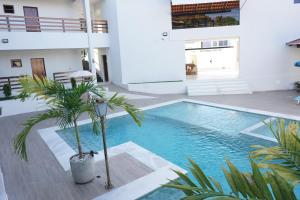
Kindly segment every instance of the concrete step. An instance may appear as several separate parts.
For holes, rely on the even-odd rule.
[[[205,80],[197,81],[191,81],[187,82],[187,92],[189,96],[213,95],[228,94],[251,94],[252,92],[248,84],[244,81],[238,79],[235,79],[231,80],[215,80],[203,81]]]

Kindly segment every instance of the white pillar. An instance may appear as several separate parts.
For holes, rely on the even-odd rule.
[[[84,12],[85,17],[86,21],[88,41],[88,54],[89,64],[91,71],[94,75],[94,78],[96,78],[96,68],[94,54],[94,47],[92,39],[92,32],[91,15],[90,4],[90,0],[82,0]]]

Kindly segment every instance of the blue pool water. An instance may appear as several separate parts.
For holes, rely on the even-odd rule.
[[[250,146],[256,144],[269,146],[275,143],[245,135],[239,133],[249,127],[266,119],[266,116],[243,112],[223,109],[185,102],[181,102],[170,105],[148,110],[144,112],[145,118],[142,127],[137,127],[128,115],[108,120],[107,133],[107,142],[110,147],[131,141],[151,151],[183,168],[188,170],[189,165],[187,159],[192,158],[198,163],[207,175],[212,176],[223,184],[226,182],[222,172],[221,167],[225,165],[225,158],[229,159],[242,171],[250,171],[248,158],[248,154],[251,149]],[[80,126],[82,145],[85,150],[102,150],[102,146],[100,136],[93,135],[91,124]],[[163,188],[156,191],[143,198],[144,200],[157,199],[179,199],[181,194],[172,190]],[[58,131],[59,135],[76,151],[76,142],[71,129],[68,129],[63,131]]]
[[[264,125],[252,131],[253,133],[269,137],[274,137],[273,134],[268,125]],[[277,123],[277,120],[272,120],[274,121],[270,122],[273,128],[275,128]],[[293,122],[293,120],[289,120],[285,119],[285,126],[287,127],[290,122]]]

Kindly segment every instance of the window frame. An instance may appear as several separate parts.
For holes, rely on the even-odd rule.
[[[14,5],[3,4],[3,12],[6,14],[15,14],[15,12]],[[8,6],[13,7],[9,9],[10,8],[5,8]]]

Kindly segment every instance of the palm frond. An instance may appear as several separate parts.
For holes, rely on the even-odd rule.
[[[75,126],[77,124],[76,120],[77,121],[81,114],[87,112],[92,119],[94,130],[97,134],[99,128],[96,125],[96,118],[93,110],[93,106],[89,100],[84,98],[84,95],[89,93],[90,91],[94,91],[96,87],[90,82],[80,84],[76,87],[72,89],[65,88],[64,84],[46,79],[43,78],[41,79],[37,77],[33,78],[28,76],[20,80],[22,87],[19,97],[23,100],[27,98],[32,97],[35,99],[43,99],[50,108],[47,112],[36,116],[30,119],[24,124],[24,128],[22,132],[18,135],[15,141],[14,145],[16,153],[18,153],[22,159],[28,160],[26,149],[26,139],[31,130],[34,125],[40,122],[49,118],[56,118],[58,125],[62,128],[67,128]],[[80,147],[79,129],[78,131],[76,126],[75,129],[78,148]],[[81,147],[78,151],[80,152]]]
[[[256,163],[251,160],[250,161],[252,169],[252,173],[241,173],[228,159],[227,161],[228,171],[226,168],[222,168],[231,191],[230,193],[225,193],[222,188],[220,183],[210,177],[206,176],[201,169],[194,161],[190,160],[192,173],[198,184],[194,183],[188,176],[181,173],[182,172],[174,171],[179,176],[181,181],[173,181],[170,183],[163,186],[179,190],[185,193],[187,197],[182,199],[247,199],[263,199],[268,200],[279,199],[280,195],[286,197],[285,199],[296,200],[292,185],[275,172],[270,172],[265,176],[260,172],[259,168]]]
[[[50,109],[47,113],[39,115],[28,120],[24,126],[24,130],[16,137],[14,146],[16,153],[18,153],[22,159],[28,160],[26,149],[26,139],[32,127],[38,123],[49,118],[56,118],[58,125],[62,128],[74,127],[79,154],[81,154],[80,134],[77,125],[77,121],[83,113],[88,113],[88,114],[92,121],[93,129],[93,133],[98,134],[100,129],[96,114],[94,108],[94,99],[89,97],[91,93],[98,98],[105,99],[104,90],[92,82],[83,82],[71,89],[66,88],[63,83],[62,83],[44,78],[35,77],[35,78],[28,76],[19,80],[22,87],[20,95],[18,97],[23,101],[31,97],[35,99],[40,99],[44,100]],[[114,109],[121,106],[126,111],[127,111],[138,125],[141,125],[141,119],[142,121],[141,112],[132,105],[126,102],[126,98],[116,94],[107,101],[110,108]]]
[[[50,80],[45,78],[41,78],[37,77],[33,78],[29,76],[26,76],[19,79],[19,82],[22,87],[19,95],[17,96],[23,101],[29,97],[38,98],[45,97],[46,92],[48,89],[48,88],[52,86],[54,82]]]
[[[45,113],[39,114],[37,116],[33,117],[26,121],[25,125],[24,123],[24,128],[17,136],[14,140],[14,147],[15,151],[20,157],[20,158],[25,160],[26,162],[28,159],[26,147],[26,140],[31,130],[34,126],[40,122],[48,119],[60,117],[58,116],[61,115],[54,110],[49,110],[49,111]]]
[[[123,108],[132,118],[137,125],[140,126],[143,120],[143,115],[141,111],[137,108],[131,104],[129,104],[124,96],[118,96],[118,93],[115,93],[108,101],[108,106],[113,110],[119,107]]]
[[[251,158],[255,159],[259,162],[258,166],[262,168],[271,169],[277,172],[281,176],[294,185],[294,186],[300,182],[300,145],[299,124],[296,122],[290,122],[287,126],[285,120],[281,119],[276,121],[275,128],[271,122],[268,125],[274,136],[278,140],[278,145],[273,147],[257,146],[251,146],[256,149],[250,153]]]

